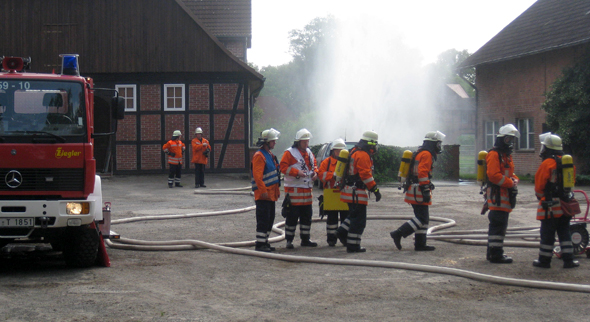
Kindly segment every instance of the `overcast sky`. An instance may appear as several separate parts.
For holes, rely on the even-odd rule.
[[[471,53],[476,51],[535,2],[535,0],[424,0],[420,1],[404,0],[355,0],[252,0],[252,48],[248,50],[248,61],[261,67],[271,65],[276,66],[290,62],[288,32],[294,29],[301,29],[316,17],[326,17],[330,14],[345,21],[359,15],[363,15],[383,22],[395,32],[400,34],[408,47],[415,48],[422,53],[422,60],[424,64],[435,61],[438,54],[448,49],[454,48],[458,50],[466,49]],[[374,33],[389,32],[386,30],[375,30]]]

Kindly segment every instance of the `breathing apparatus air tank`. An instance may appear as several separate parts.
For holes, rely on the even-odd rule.
[[[573,160],[571,155],[565,155],[562,156],[561,160],[562,166],[563,188],[571,190],[574,186],[575,182],[574,173]]]
[[[478,153],[477,168],[477,180],[478,184],[483,185],[487,180],[487,172],[486,159],[488,152],[486,151],[481,151]]]
[[[410,164],[413,154],[410,150],[405,150],[403,153],[398,173],[398,179],[402,184],[406,179],[407,177],[409,172]]]
[[[342,149],[339,154],[336,165],[334,175],[336,177],[336,181],[338,181],[343,178],[346,169],[347,160],[348,162],[349,151],[345,149]]]

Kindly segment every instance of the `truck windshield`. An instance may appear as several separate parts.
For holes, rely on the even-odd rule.
[[[82,136],[86,133],[85,128],[85,104],[82,83],[74,82],[42,80],[12,80],[0,79],[0,136],[6,138],[13,136],[23,137],[39,135],[39,133],[45,133],[51,136],[65,137],[70,136]]]

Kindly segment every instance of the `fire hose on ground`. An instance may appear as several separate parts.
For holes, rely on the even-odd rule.
[[[455,268],[398,262],[334,258],[313,257],[261,252],[237,247],[253,247],[256,241],[247,241],[215,244],[197,240],[185,240],[151,241],[132,239],[122,237],[114,242],[106,239],[106,244],[111,248],[144,251],[173,251],[203,249],[210,249],[235,254],[293,262],[374,267],[401,269],[463,277],[478,281],[513,286],[565,291],[590,293],[590,285],[541,281],[496,276]],[[430,217],[431,222],[443,222],[428,229],[428,238],[471,245],[487,245],[487,231],[481,230],[466,230],[443,233],[435,233],[435,231],[445,229],[456,225],[455,220],[439,217]],[[134,217],[114,220],[110,224],[118,224],[138,221],[174,219],[226,215],[248,212],[254,210],[256,206],[252,206],[239,209],[190,214]],[[538,233],[533,233],[539,227],[520,227],[508,229],[513,233],[507,234],[507,238],[535,239],[539,237]],[[280,235],[268,239],[270,243],[282,241],[285,237],[285,231],[279,228],[284,227],[285,221],[274,224],[272,231]],[[505,241],[503,245],[513,247],[539,247],[539,241]],[[409,220],[414,216],[394,215],[381,215],[377,216],[368,216],[367,220]],[[225,189],[208,192],[215,193],[219,192],[226,193],[232,189]],[[314,222],[323,221],[315,217]]]

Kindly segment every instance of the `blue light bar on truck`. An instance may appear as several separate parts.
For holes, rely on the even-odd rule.
[[[69,75],[80,76],[79,69],[78,59],[79,55],[77,54],[61,54],[60,57],[62,57],[62,70],[61,74],[64,75]]]

